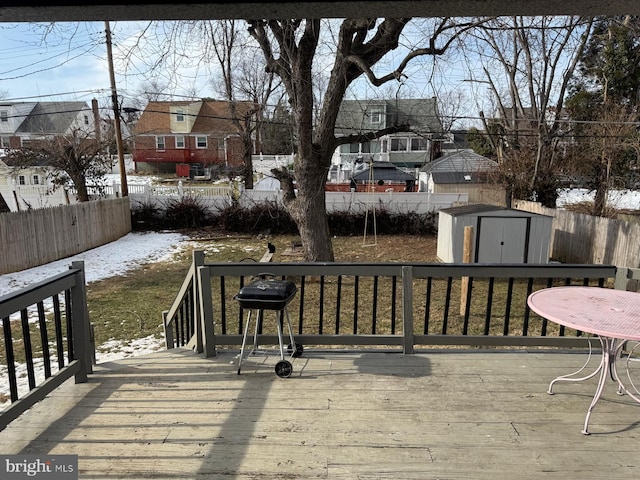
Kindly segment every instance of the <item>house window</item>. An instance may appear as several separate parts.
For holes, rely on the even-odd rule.
[[[416,138],[411,138],[411,151],[428,151],[428,140],[424,138],[420,137],[414,137]]]
[[[185,137],[183,136],[176,136],[175,139],[176,148],[180,149],[184,149],[185,147]]]
[[[207,137],[205,136],[197,136],[196,139],[196,147],[199,148],[207,148]]]
[[[26,177],[24,175],[20,175],[18,178],[18,181],[19,185],[26,185]]]
[[[21,146],[24,148],[30,148],[31,146],[31,139],[21,138]]]
[[[408,142],[408,138],[392,138],[390,141],[390,151],[407,151]]]
[[[33,175],[33,185],[39,185],[40,183],[40,176],[38,175]]]
[[[176,122],[184,122],[185,120],[185,118],[184,111],[180,109],[176,111]]]
[[[1,111],[0,112],[0,121],[4,122],[8,122],[8,111],[4,110],[3,110]]]
[[[370,119],[371,123],[378,124],[382,122],[382,112],[378,111],[372,111],[370,114]]]
[[[165,137],[163,136],[160,136],[156,137],[156,149],[159,150],[164,150],[165,148]]]
[[[89,125],[89,117],[88,115],[84,115],[84,123],[85,125]]]
[[[10,137],[0,137],[0,148],[10,148]]]

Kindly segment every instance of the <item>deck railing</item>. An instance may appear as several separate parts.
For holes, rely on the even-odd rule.
[[[11,294],[0,296],[0,317],[2,324],[4,359],[0,363],[7,366],[3,376],[7,378],[12,403],[0,413],[0,430],[74,375],[76,383],[86,382],[88,374],[92,372],[92,363],[95,355],[88,314],[83,262],[72,262],[70,270]],[[28,391],[21,391],[17,381],[23,367],[26,371]]]
[[[253,277],[265,272],[296,282],[298,292],[287,308],[295,331],[296,341],[306,345],[352,346],[356,345],[396,346],[407,354],[413,352],[416,346],[437,345],[494,346],[582,346],[588,344],[581,332],[571,331],[549,323],[529,310],[525,299],[535,290],[560,285],[585,285],[621,288],[630,271],[610,265],[519,264],[515,265],[360,263],[205,263],[203,252],[194,252],[194,262],[174,303],[164,317],[167,348],[189,345],[208,356],[213,356],[217,346],[241,345],[245,312],[232,297]],[[269,312],[265,312],[265,319],[258,334],[261,345],[277,343],[275,320],[268,320]]]

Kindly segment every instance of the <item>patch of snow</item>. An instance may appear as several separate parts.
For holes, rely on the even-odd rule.
[[[0,276],[0,296],[44,280],[67,270],[73,261],[84,260],[86,284],[118,275],[124,275],[146,263],[169,260],[189,244],[188,237],[175,233],[154,233],[130,233],[113,242],[55,262],[21,271]],[[153,336],[123,342],[111,341],[96,347],[96,362],[99,363],[154,352],[164,348],[164,340]],[[9,404],[9,385],[6,365],[0,365],[0,409]],[[16,364],[19,396],[24,396],[29,390],[26,364]],[[42,358],[34,358],[36,384],[40,384],[44,379],[44,366]],[[52,373],[57,372],[57,358],[52,358]]]
[[[607,203],[611,208],[621,209],[640,210],[640,192],[632,190],[613,190],[609,192]],[[560,208],[577,203],[593,201],[595,194],[594,190],[582,189],[563,189],[558,191],[559,195],[556,205]]]

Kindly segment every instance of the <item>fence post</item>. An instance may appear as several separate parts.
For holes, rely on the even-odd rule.
[[[472,226],[464,226],[463,249],[463,263],[467,264],[470,263],[472,259],[474,227]],[[462,276],[461,281],[460,316],[466,315],[467,302],[469,293],[469,276]]]
[[[198,271],[199,267],[203,266],[205,261],[205,255],[204,251],[196,250],[192,252],[193,276],[193,289],[192,293],[193,303],[192,307],[195,339],[195,351],[199,353],[203,352],[203,334],[202,313],[202,304],[200,300],[200,277]]]
[[[402,266],[402,295],[403,317],[403,354],[414,354],[414,340],[413,303],[413,268],[410,266]]]
[[[197,270],[198,283],[199,287],[199,297],[200,303],[199,308],[200,312],[203,349],[206,358],[216,356],[213,311],[213,304],[211,292],[211,281],[209,268],[205,266],[200,266]]]
[[[164,329],[165,337],[165,345],[166,349],[173,349],[175,346],[175,342],[172,328],[168,328],[167,322],[167,318],[168,310],[164,310],[162,313],[162,317]]]
[[[92,373],[92,361],[93,353],[95,348],[91,341],[90,325],[88,312],[83,261],[73,261],[70,268],[78,271],[74,274],[75,284],[71,290],[71,306],[74,352],[74,359],[79,361],[80,365],[80,369],[75,376],[76,383],[84,383],[88,381],[87,374]]]

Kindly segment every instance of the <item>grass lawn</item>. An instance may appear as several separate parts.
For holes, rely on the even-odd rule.
[[[154,335],[161,338],[163,332],[162,321],[162,312],[170,307],[188,270],[191,260],[191,251],[182,251],[172,261],[148,264],[122,277],[114,277],[92,283],[88,286],[88,300],[90,317],[95,329],[97,347],[109,340],[125,341]],[[376,246],[363,246],[363,236],[341,237],[333,238],[336,261],[371,262],[436,262],[436,236],[392,236],[367,237],[367,245],[377,239]],[[193,233],[192,238],[197,241],[195,249],[206,251],[206,260],[211,262],[238,261],[249,258],[259,261],[267,246],[267,239],[249,236],[221,237],[211,233],[199,231]],[[272,262],[287,262],[296,260],[283,254],[296,238],[289,236],[268,238],[277,248]]]

